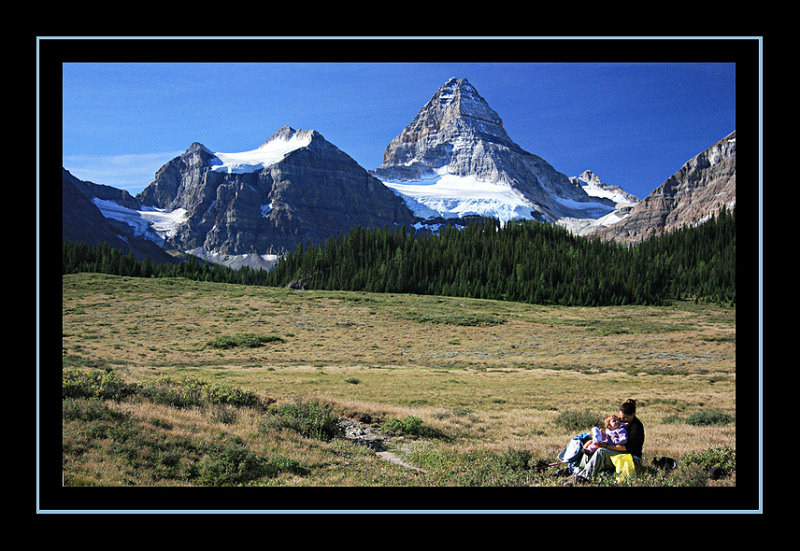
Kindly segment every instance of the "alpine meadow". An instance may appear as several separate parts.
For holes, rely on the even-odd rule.
[[[606,412],[634,394],[647,427],[646,458],[637,477],[621,481],[610,473],[595,485],[698,486],[735,484],[735,269],[735,214],[724,213],[705,224],[653,239],[634,249],[574,237],[556,226],[535,222],[503,226],[485,222],[414,240],[403,232],[357,229],[323,246],[297,249],[270,272],[196,262],[152,265],[110,248],[64,244],[64,467],[66,485],[219,486],[556,486],[565,483],[548,468],[571,435],[599,425]],[[676,458],[681,468],[667,472],[652,463],[662,457]],[[727,476],[712,481],[707,472],[723,467]],[[542,263],[521,264],[519,258],[542,258]],[[287,288],[304,279],[308,290]],[[587,399],[587,388],[607,405]],[[574,281],[570,286],[551,285],[550,281]]]

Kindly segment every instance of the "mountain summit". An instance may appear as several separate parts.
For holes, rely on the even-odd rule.
[[[502,125],[502,120],[466,79],[450,78],[434,95],[419,112],[408,126],[389,144],[384,153],[382,165],[378,172],[399,178],[412,179],[424,176],[444,166],[452,165],[456,168],[455,158],[469,150],[467,146],[476,142],[496,143],[511,149],[519,149],[511,140]],[[462,163],[462,174],[468,167]]]
[[[440,87],[409,124],[386,148],[381,166],[372,173],[400,195],[418,216],[425,218],[451,218],[469,215],[494,216],[504,222],[516,218],[556,221],[565,217],[599,217],[615,209],[613,201],[588,195],[583,188],[555,169],[543,159],[526,151],[512,141],[503,126],[503,121],[467,79],[451,78]]]

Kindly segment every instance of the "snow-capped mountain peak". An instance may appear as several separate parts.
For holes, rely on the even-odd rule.
[[[524,150],[511,140],[503,126],[502,119],[466,79],[452,78],[440,87],[414,118],[386,148],[381,166],[372,173],[406,200],[407,204],[422,218],[422,213],[433,211],[442,219],[475,215],[498,218],[502,222],[517,218],[555,221],[564,217],[600,217],[614,210],[614,202],[604,196],[591,196],[544,160]]]

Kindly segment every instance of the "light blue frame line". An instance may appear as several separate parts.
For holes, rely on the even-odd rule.
[[[40,398],[39,394],[40,384],[40,291],[40,266],[39,262],[40,254],[40,211],[39,207],[40,177],[40,84],[40,41],[37,37],[36,48],[36,84],[35,88],[36,98],[36,198],[35,208],[36,228],[35,242],[36,254],[36,271],[35,278],[36,294],[35,298],[36,306],[36,385],[36,411],[35,415],[36,423],[36,506],[37,512],[42,512],[40,508],[40,451],[39,447],[40,425]]]
[[[758,276],[758,336],[759,394],[759,416],[758,420],[759,432],[759,512],[763,512],[763,484],[764,454],[763,447],[764,443],[763,436],[763,390],[764,386],[763,375],[763,291],[764,278],[763,269],[763,160],[763,37],[758,37],[758,132],[759,138],[758,157],[759,161],[758,170],[759,205],[758,226],[758,263],[759,267]]]
[[[171,513],[220,514],[354,514],[364,513],[379,514],[519,514],[527,513],[540,514],[615,514],[620,511],[586,510],[515,510],[500,511],[494,510],[393,510],[254,510],[231,511],[198,510],[115,510],[105,511],[83,510],[41,510],[40,505],[40,454],[39,446],[40,408],[39,396],[40,358],[40,270],[39,258],[40,250],[40,205],[39,201],[40,181],[40,136],[39,132],[40,124],[40,42],[44,40],[116,40],[190,40],[194,39],[211,40],[320,40],[324,39],[387,40],[455,40],[459,39],[482,40],[610,40],[614,39],[631,40],[696,40],[700,39],[717,40],[756,40],[758,44],[758,133],[759,137],[758,156],[759,161],[758,174],[759,203],[758,216],[759,235],[758,240],[758,303],[759,425],[759,494],[757,510],[726,511],[704,510],[633,510],[628,512],[644,514],[720,514],[763,514],[763,299],[763,36],[586,36],[541,37],[521,36],[353,36],[299,36],[289,37],[237,36],[233,37],[183,36],[177,37],[137,36],[44,36],[36,38],[36,274],[36,426],[37,436],[36,459],[36,513],[65,514],[105,513],[110,514],[167,514]]]

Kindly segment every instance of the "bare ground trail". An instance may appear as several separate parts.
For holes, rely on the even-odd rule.
[[[424,473],[428,472],[405,461],[392,452],[385,449],[386,443],[392,439],[373,426],[351,419],[345,418],[339,423],[343,426],[345,433],[345,439],[350,441],[367,447],[374,451],[377,456],[381,459],[406,468],[418,471]]]

